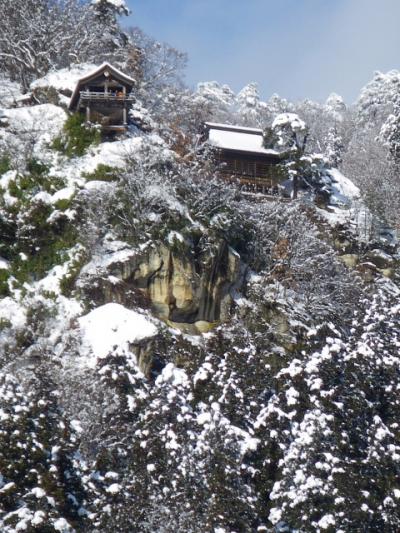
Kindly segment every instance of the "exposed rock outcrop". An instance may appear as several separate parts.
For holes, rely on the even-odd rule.
[[[80,284],[86,293],[99,304],[106,303],[111,301],[120,303],[128,307],[137,304],[138,293],[147,301],[156,316],[185,331],[191,332],[208,330],[211,324],[227,319],[232,302],[231,291],[241,285],[242,279],[240,256],[222,240],[211,252],[196,254],[189,248],[174,249],[163,245],[149,248],[143,252],[109,264],[106,273],[93,284],[93,277],[90,285]]]

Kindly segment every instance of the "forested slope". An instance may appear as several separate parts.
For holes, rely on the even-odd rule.
[[[399,350],[400,346],[399,253],[398,107],[400,73],[376,74],[352,107],[334,94],[324,104],[308,101],[291,103],[275,95],[263,103],[253,82],[237,94],[216,82],[201,83],[194,93],[182,84],[185,55],[146,36],[138,29],[121,29],[117,17],[127,11],[123,0],[14,2],[11,11],[0,1],[3,29],[0,39],[0,205],[0,531],[220,533],[259,532],[397,532],[400,527]],[[263,128],[267,142],[294,155],[278,170],[303,184],[296,201],[271,200],[218,178],[211,150],[201,142],[202,124],[209,121]],[[138,81],[129,131],[115,138],[106,138],[97,127],[66,111],[76,81],[106,59]]]

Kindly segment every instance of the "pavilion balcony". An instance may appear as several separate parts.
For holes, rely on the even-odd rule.
[[[130,94],[125,94],[121,93],[85,91],[80,91],[80,105],[86,105],[92,103],[103,105],[109,107],[121,107],[132,104],[135,100],[134,96]]]

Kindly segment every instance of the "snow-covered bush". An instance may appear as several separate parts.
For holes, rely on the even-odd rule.
[[[360,289],[355,278],[349,274],[336,257],[335,251],[321,239],[318,227],[309,220],[306,213],[299,206],[275,205],[266,204],[257,209],[251,208],[249,214],[255,233],[252,239],[253,247],[250,263],[254,270],[262,275],[262,282],[249,286],[252,297],[261,299],[254,309],[262,310],[261,301],[266,297],[266,306],[281,302],[286,299],[297,303],[299,312],[319,320],[330,320],[338,324],[343,323],[352,311],[351,299]],[[250,308],[249,315],[254,312]]]
[[[93,124],[86,124],[84,116],[80,112],[69,116],[65,122],[62,135],[53,140],[52,148],[70,157],[75,156],[82,156],[90,146],[98,144],[101,138],[100,128]]]

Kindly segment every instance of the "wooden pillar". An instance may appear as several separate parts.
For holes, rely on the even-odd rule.
[[[298,189],[298,179],[297,175],[294,175],[293,178],[293,186],[292,199],[297,199]]]
[[[128,115],[127,111],[126,94],[126,87],[127,86],[123,85],[123,95],[124,99],[123,118],[123,122],[124,126],[128,124]]]
[[[91,115],[90,105],[87,105],[86,110],[86,121],[90,123]]]

